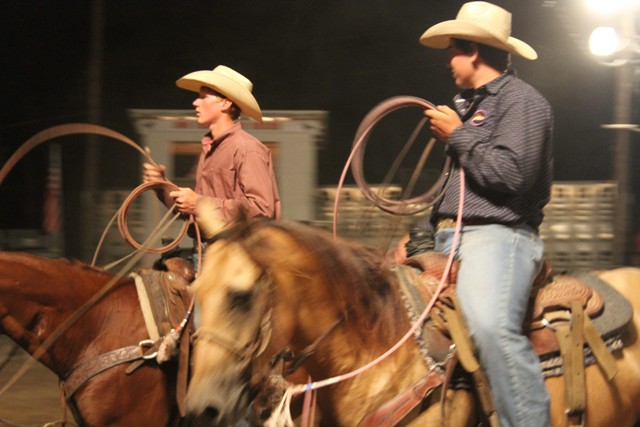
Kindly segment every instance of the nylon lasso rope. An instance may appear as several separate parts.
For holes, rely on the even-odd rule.
[[[451,158],[446,155],[440,176],[432,186],[424,193],[412,198],[406,198],[412,191],[418,176],[421,172],[428,157],[436,142],[436,138],[430,138],[423,151],[412,175],[411,180],[405,191],[404,197],[398,200],[386,198],[382,192],[373,191],[364,176],[363,169],[364,153],[368,139],[374,128],[380,121],[393,112],[405,108],[417,107],[423,110],[436,108],[434,104],[421,98],[410,96],[396,96],[381,102],[364,117],[356,133],[350,155],[345,164],[337,189],[333,212],[333,232],[335,237],[337,230],[339,197],[347,172],[351,166],[352,174],[357,185],[365,197],[385,212],[396,215],[407,216],[418,214],[427,210],[442,196],[449,182],[451,167]],[[413,133],[396,158],[384,181],[385,182],[393,175],[417,138],[420,131],[426,122],[426,118],[419,122]]]

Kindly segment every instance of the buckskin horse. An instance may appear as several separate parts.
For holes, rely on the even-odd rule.
[[[287,355],[291,365],[302,365],[315,381],[350,373],[367,364],[396,344],[411,327],[396,276],[381,266],[383,256],[354,242],[335,239],[325,231],[295,223],[242,220],[213,238],[206,251],[202,274],[193,284],[201,309],[201,321],[193,353],[193,371],[187,398],[187,412],[209,416],[221,425],[229,424],[244,414],[253,396],[283,369],[277,362]],[[608,283],[631,303],[633,315],[622,335],[622,346],[612,351],[617,375],[609,382],[597,363],[584,367],[584,380],[587,392],[584,419],[588,426],[632,426],[640,411],[640,343],[636,337],[640,321],[640,269],[625,268],[599,272],[599,278]],[[329,425],[356,426],[383,405],[424,379],[430,369],[416,341],[409,339],[381,362],[355,376],[317,390],[317,402],[323,421]],[[448,426],[477,425],[482,413],[474,388],[446,389],[443,410],[436,392],[403,420],[403,425],[444,425],[440,417],[445,416]],[[565,383],[562,375],[545,379],[551,398],[552,421],[555,426],[565,425]],[[216,219],[199,218],[210,236],[219,228]]]
[[[54,334],[59,334],[38,360],[55,373],[62,382],[62,389],[78,424],[85,426],[177,426],[181,420],[177,397],[177,375],[179,362],[173,359],[160,364],[150,355],[153,345],[141,308],[134,278],[128,276],[120,278],[103,270],[63,259],[54,260],[20,253],[0,252],[0,331],[32,355]],[[174,293],[183,292],[191,274],[185,266],[176,261],[174,271],[165,272],[153,271],[148,273],[159,275]],[[76,313],[81,313],[75,322],[67,322]],[[67,328],[57,329],[66,322],[70,324]],[[176,300],[169,300],[168,305],[176,305]],[[104,291],[102,298],[94,297]],[[104,287],[113,282],[109,289]]]

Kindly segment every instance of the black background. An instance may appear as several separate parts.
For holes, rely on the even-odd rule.
[[[88,121],[89,66],[93,55],[101,65],[98,123],[139,140],[126,114],[128,108],[190,109],[194,94],[177,89],[175,80],[186,73],[225,64],[248,76],[254,82],[254,93],[263,110],[329,110],[330,116],[325,147],[319,154],[319,185],[337,183],[358,125],[367,112],[384,99],[398,95],[416,95],[438,104],[448,104],[457,91],[446,68],[446,52],[426,49],[417,42],[420,35],[432,24],[455,17],[461,1],[391,0],[257,0],[253,1],[139,0],[104,0],[104,12],[97,15],[104,21],[103,48],[96,50],[91,34],[92,6],[97,3],[84,0],[2,0],[0,53],[1,67],[0,165],[29,137],[51,125]],[[614,69],[599,65],[585,50],[589,30],[598,17],[587,14],[579,1],[515,0],[494,2],[513,12],[513,35],[531,44],[540,56],[536,62],[513,57],[519,76],[540,90],[550,101],[555,111],[555,180],[612,180],[615,133],[599,127],[613,120]],[[41,146],[27,156],[0,187],[0,228],[40,228],[47,150]],[[132,188],[138,184],[140,174],[138,153],[112,140],[99,141],[99,168],[95,172],[98,188]],[[81,137],[62,143],[66,202],[73,203],[72,195],[83,188],[85,143]]]

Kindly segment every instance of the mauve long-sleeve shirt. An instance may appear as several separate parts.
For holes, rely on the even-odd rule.
[[[450,185],[440,202],[434,206],[431,217],[432,224],[445,217],[455,218],[458,212],[460,183],[459,166],[465,170],[465,184],[463,220],[481,220],[503,224],[527,224],[537,230],[543,219],[543,207],[549,202],[552,179],[553,165],[551,136],[553,124],[552,109],[544,97],[535,89],[509,72],[505,73],[475,91],[465,91],[454,98],[455,106],[463,122],[449,137],[447,144],[455,159]]]
[[[222,214],[227,221],[231,221],[240,209],[244,209],[250,217],[263,217],[275,219],[279,219],[281,212],[281,203],[274,172],[271,153],[269,149],[256,138],[243,130],[240,123],[237,123],[223,133],[212,140],[210,134],[204,137],[203,145],[211,144],[211,148],[207,153],[204,149],[200,156],[196,171],[196,180],[195,191],[198,195],[199,201],[204,197],[213,199],[215,205],[220,208]]]

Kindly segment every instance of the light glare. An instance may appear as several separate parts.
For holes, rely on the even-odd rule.
[[[630,3],[630,0],[586,0],[588,7],[595,12],[600,13],[611,13],[616,12],[621,10]]]
[[[599,56],[609,56],[618,50],[619,42],[615,29],[611,27],[597,27],[591,34],[589,41],[589,48],[592,54]]]

